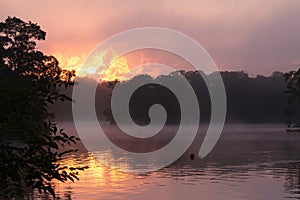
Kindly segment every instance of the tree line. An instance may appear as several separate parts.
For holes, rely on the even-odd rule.
[[[227,98],[227,110],[226,123],[284,123],[287,119],[288,98],[285,93],[287,84],[283,72],[275,72],[270,76],[257,75],[256,77],[251,77],[246,73],[242,71],[222,71],[221,75],[224,82]],[[148,84],[137,89],[133,94],[130,100],[129,108],[131,116],[137,124],[148,124],[150,120],[148,113],[150,107],[154,104],[161,104],[166,110],[168,115],[167,120],[167,124],[175,124],[180,122],[180,105],[174,94],[167,88],[158,84]],[[162,75],[155,78],[159,82],[173,77],[178,73],[186,78],[192,87],[198,99],[201,116],[200,122],[206,123],[210,121],[211,104],[208,89],[203,77],[213,81],[214,77],[214,73],[207,75],[200,71],[184,71],[182,70],[173,72],[168,75]],[[110,102],[113,89],[117,83],[124,87],[135,79],[139,78],[154,79],[147,75],[140,75],[129,80],[121,82],[117,81],[99,83],[97,89],[95,96],[97,115],[100,121],[107,121],[114,123],[113,117],[111,111]],[[71,102],[67,104],[58,104],[54,109],[58,116],[59,120],[72,120]],[[79,85],[81,81],[90,84],[95,84],[93,79],[89,78],[78,79]],[[71,94],[71,90],[65,92]]]

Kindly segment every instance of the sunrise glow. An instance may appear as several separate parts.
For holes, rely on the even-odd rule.
[[[109,67],[104,71],[102,76],[102,80],[106,81],[110,81],[115,80],[117,79],[121,81],[126,80],[126,77],[124,77],[124,74],[129,73],[127,72],[131,72],[130,71],[126,57],[120,57],[113,61],[112,61]]]
[[[150,56],[148,56],[142,53],[138,53],[133,55],[129,55],[119,56],[113,50],[109,49],[108,50],[99,52],[87,61],[85,60],[89,57],[85,54],[74,56],[68,56],[58,51],[51,53],[59,62],[59,66],[66,70],[75,70],[76,76],[80,78],[87,77],[94,78],[98,80],[100,77],[100,81],[113,81],[115,80],[124,81],[141,74],[146,74],[156,78],[158,75],[170,73],[165,71],[162,69],[149,67],[149,64],[154,63],[161,63],[160,60],[156,60]],[[142,67],[147,65],[147,67]],[[176,59],[173,60],[177,61]]]
[[[94,58],[93,65],[83,67],[83,63],[86,59],[86,55],[84,54],[80,56],[65,56],[59,52],[52,53],[57,59],[59,61],[59,65],[64,69],[69,70],[76,70],[76,76],[81,78],[84,77],[92,77],[101,76],[101,80],[106,81],[120,80],[121,81],[127,79],[123,75],[126,73],[130,72],[127,59],[123,55],[122,57],[118,57],[110,52],[101,52]],[[112,60],[108,63],[107,60]]]

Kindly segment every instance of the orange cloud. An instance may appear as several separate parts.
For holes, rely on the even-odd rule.
[[[121,81],[126,80],[126,78],[124,75],[129,72],[130,72],[130,70],[128,66],[128,62],[125,56],[116,59],[115,61],[111,62],[111,63],[108,69],[104,71],[103,75],[102,76],[102,80],[106,81],[110,81],[115,80],[117,79]]]
[[[69,56],[66,54],[60,52],[56,52],[52,53],[59,61],[60,65],[63,69],[72,70],[76,70],[76,77],[91,77],[96,79],[101,78],[100,81],[111,81],[116,80],[122,81],[127,80],[135,76],[142,74],[146,74],[151,76],[156,77],[163,74],[167,74],[172,71],[161,68],[155,64],[161,64],[169,66],[174,71],[180,69],[182,69],[176,65],[184,66],[185,69],[189,69],[189,64],[177,56],[168,53],[163,51],[148,50],[144,50],[130,53],[123,56],[119,56],[111,49],[103,51],[99,52],[93,54],[93,57],[89,56],[89,57],[83,54],[78,56]]]
[[[85,55],[75,56],[68,56],[64,55],[60,52],[53,52],[52,54],[59,62],[60,67],[62,67],[64,69],[71,70],[75,70],[77,72],[78,70],[85,58]]]
[[[113,51],[109,50],[108,51],[100,52],[93,57],[91,62],[87,65],[83,66],[83,63],[86,59],[86,55],[74,56],[67,56],[60,52],[53,52],[52,55],[57,58],[62,69],[71,70],[76,70],[76,77],[93,77],[102,76],[100,80],[108,81],[112,81],[116,79],[122,81],[126,79],[123,75],[130,72],[127,59],[123,56],[118,58]]]

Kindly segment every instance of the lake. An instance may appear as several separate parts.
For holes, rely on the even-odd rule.
[[[131,174],[118,171],[102,164],[94,158],[104,154],[109,157],[109,152],[96,152],[100,155],[94,155],[86,151],[79,144],[80,152],[68,156],[64,163],[68,165],[88,165],[90,168],[85,171],[80,173],[80,181],[63,183],[55,182],[55,188],[58,195],[56,199],[117,200],[127,200],[136,199],[143,200],[154,199],[159,200],[206,199],[213,200],[218,199],[223,200],[227,200],[249,199],[253,200],[260,199],[266,200],[287,199],[300,199],[300,133],[286,133],[283,125],[238,125],[226,124],[220,139],[208,156],[203,159],[190,159],[190,153],[195,151],[197,143],[193,143],[192,147],[171,165],[162,169],[152,172],[136,174]],[[46,196],[33,195],[35,199],[48,199]]]

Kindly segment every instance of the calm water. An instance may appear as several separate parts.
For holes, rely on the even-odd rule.
[[[169,167],[154,172],[142,174],[129,174],[116,171],[103,165],[96,160],[93,155],[83,150],[76,154],[70,155],[65,163],[69,165],[88,165],[90,168],[80,174],[80,180],[74,183],[70,182],[64,184],[56,182],[55,188],[58,195],[57,199],[84,199],[111,200],[124,199],[128,200],[133,199],[146,200],[151,199],[176,200],[187,199],[191,200],[196,199],[220,199],[224,200],[247,199],[268,199],[272,200],[281,199],[300,199],[300,134],[294,133],[286,133],[283,126],[273,125],[226,125],[223,134],[212,152],[205,158],[201,160],[200,159],[190,160],[189,155],[197,147],[191,147],[182,157]],[[48,198],[36,196],[37,199]]]

